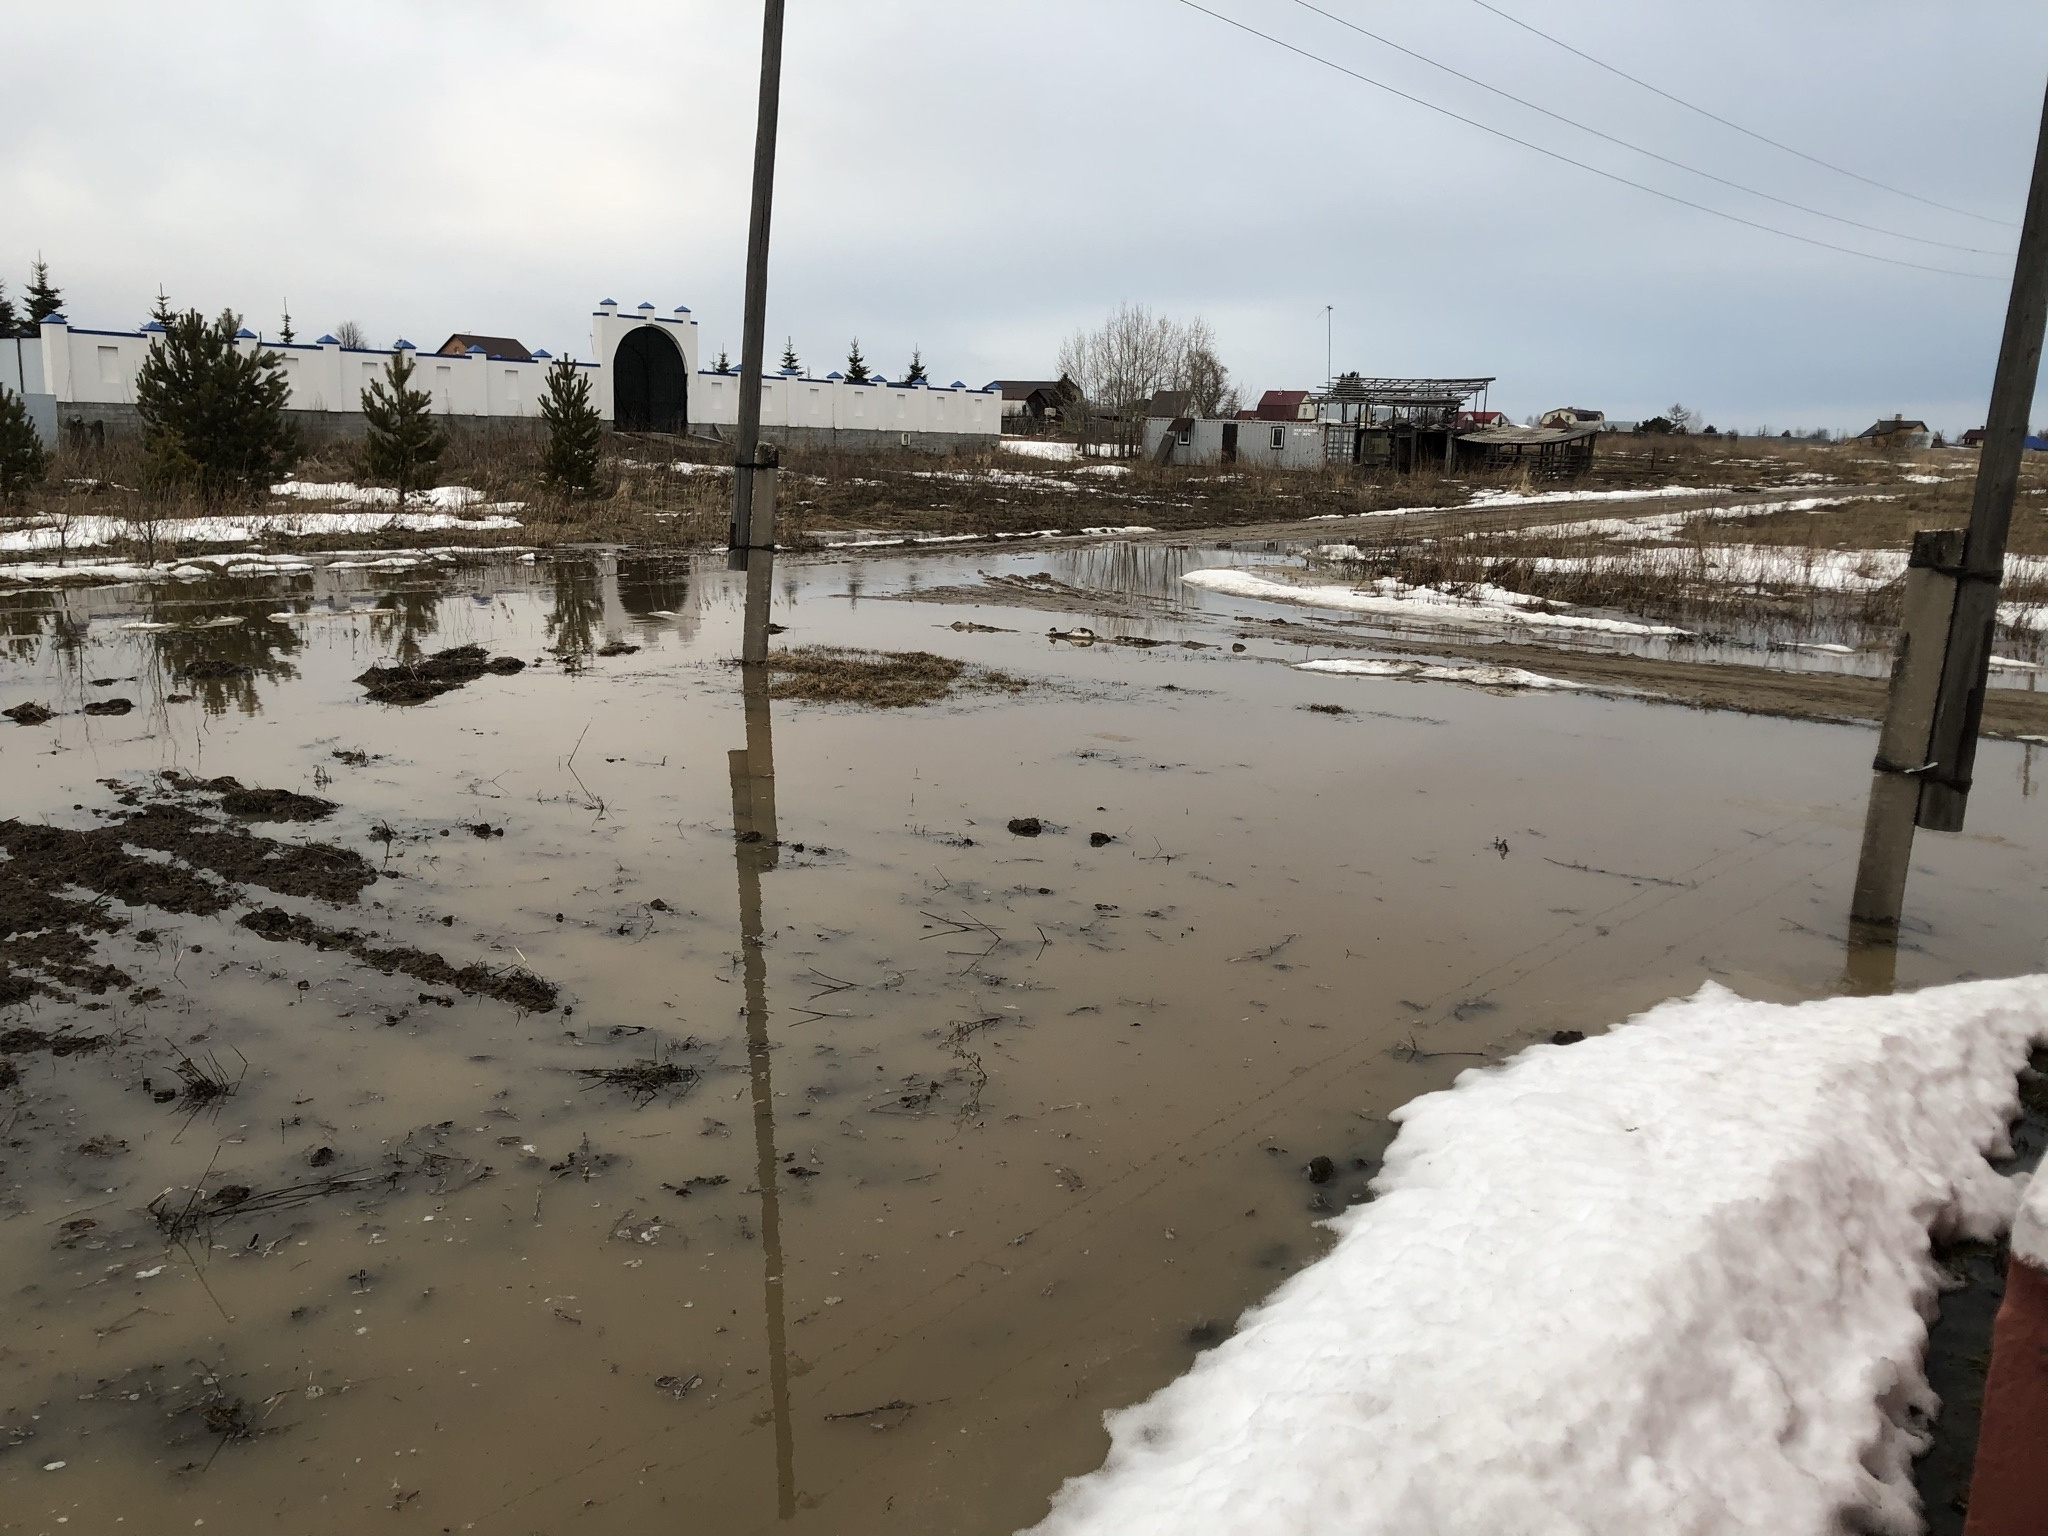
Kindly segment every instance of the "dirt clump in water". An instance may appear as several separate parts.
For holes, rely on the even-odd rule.
[[[370,700],[390,704],[408,704],[424,702],[465,685],[488,674],[509,675],[523,670],[525,663],[517,658],[506,656],[490,657],[483,646],[472,644],[439,651],[415,663],[402,663],[371,667],[354,680],[365,688]]]
[[[230,881],[251,883],[284,895],[317,898],[341,905],[354,904],[363,889],[377,880],[376,868],[354,851],[322,843],[291,844],[213,822],[184,806],[159,804],[147,806],[125,820],[87,836],[116,838],[143,848],[175,856]]]
[[[114,697],[87,704],[83,707],[82,713],[89,716],[122,716],[132,711],[135,707],[133,701],[123,697]]]
[[[194,661],[183,668],[180,675],[193,681],[226,680],[253,675],[254,669],[248,665],[223,658],[203,658]]]
[[[142,838],[126,838],[127,822],[86,832],[10,819],[0,822],[0,846],[10,857],[11,884],[32,884],[46,894],[70,885],[128,904],[199,916],[215,914],[231,904],[234,893],[190,870],[142,858],[123,847],[125,840],[151,846]]]
[[[935,702],[958,686],[987,691],[1016,691],[1032,686],[1027,679],[987,669],[971,668],[962,661],[922,651],[884,652],[835,647],[812,646],[777,653],[770,658],[771,696],[808,702],[853,704],[873,708],[899,708]]]
[[[471,995],[489,997],[528,1011],[546,1013],[556,1008],[558,988],[530,972],[514,967],[495,969],[477,963],[458,968],[438,954],[410,946],[387,948],[375,946],[356,931],[329,929],[303,916],[271,907],[244,914],[239,925],[273,942],[298,942],[323,951],[341,950],[384,974],[401,973],[426,984],[450,987]]]
[[[91,1053],[104,1048],[108,1042],[105,1036],[73,1034],[65,1030],[43,1031],[28,1027],[17,1027],[0,1032],[0,1057],[45,1052],[58,1058]]]
[[[40,704],[33,702],[25,702],[0,712],[0,716],[10,719],[21,725],[36,725],[44,723],[54,717],[54,712]]]

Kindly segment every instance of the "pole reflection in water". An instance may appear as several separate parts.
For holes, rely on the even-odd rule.
[[[765,954],[762,945],[762,875],[779,861],[768,667],[755,662],[741,666],[746,746],[729,754],[738,883],[745,1012],[764,1264],[764,1299],[771,1399],[776,1445],[778,1516],[787,1520],[795,1514],[793,1425],[791,1416],[771,1063],[767,1023]],[[764,613],[767,593],[765,580],[749,582],[758,587]],[[753,551],[753,566],[767,567],[767,554]]]

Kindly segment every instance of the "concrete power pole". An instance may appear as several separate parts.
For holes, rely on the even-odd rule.
[[[767,616],[774,543],[774,513],[777,454],[759,443],[766,299],[785,0],[766,0],[745,292],[733,510],[729,530],[729,567],[748,572],[748,593],[742,651],[743,664],[764,664],[767,657]]]
[[[1895,942],[1916,825],[1939,831],[1961,830],[1970,786],[2003,570],[2003,558],[2048,316],[2048,101],[2044,101],[2040,133],[1967,530],[1924,531],[1914,537],[1885,720],[1881,731],[1851,914],[1861,944]]]

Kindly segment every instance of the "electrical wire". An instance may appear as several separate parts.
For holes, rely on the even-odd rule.
[[[1600,59],[1483,0],[1473,0],[1481,8],[1582,59],[1641,88],[1766,145],[1862,183],[1945,212],[2007,228],[2019,229],[2017,222],[1992,217],[1949,205],[1874,179],[1778,141],[1669,92]]]
[[[1630,188],[1748,228],[1832,252],[1917,271],[1980,280],[1991,280],[1991,275],[1929,265],[1860,250],[1789,231],[1716,208],[1606,170],[1522,138],[1409,93],[1190,0],[1176,0],[1184,6],[1291,53],[1418,106],[1544,156]]]
[[[1429,66],[1553,120],[1685,172],[1799,212],[1864,231],[1911,242],[1969,254],[2010,257],[2011,253],[1991,250],[1917,236],[1825,212],[1817,208],[1771,194],[1667,156],[1568,117],[1463,72],[1354,23],[1307,0],[1293,2],[1311,12]]]

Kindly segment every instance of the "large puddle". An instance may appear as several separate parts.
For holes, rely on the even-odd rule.
[[[7,596],[0,705],[46,704],[47,724],[0,727],[0,816],[81,834],[229,820],[219,776],[336,802],[318,822],[252,822],[253,835],[360,854],[378,874],[351,903],[283,890],[265,862],[209,877],[216,912],[100,902],[93,960],[125,974],[99,995],[76,983],[0,1011],[19,1081],[0,1097],[0,1531],[358,1530],[398,1509],[423,1530],[1008,1531],[1036,1520],[1059,1481],[1100,1462],[1103,1412],[1154,1390],[1320,1246],[1317,1218],[1362,1194],[1401,1102],[1554,1030],[1592,1030],[1707,979],[1782,1000],[1836,989],[1873,732],[1562,694],[1535,696],[1294,671],[1278,642],[1231,650],[1230,604],[1189,598],[1179,570],[1217,552],[1106,547],[784,564],[777,574],[779,642],[932,650],[1033,683],[894,711],[741,698],[737,581],[716,564],[591,557],[348,569]],[[1966,836],[1922,839],[1901,986],[2038,967],[2044,873],[2032,747],[1985,742]],[[527,663],[408,707],[369,702],[358,674],[465,644]],[[1123,593],[1128,616],[877,600],[881,593],[976,583],[983,575]],[[1149,645],[1055,643],[1044,631],[1084,623]],[[448,977],[538,978],[559,992],[498,994]],[[187,844],[161,837],[126,857],[171,869]]]

